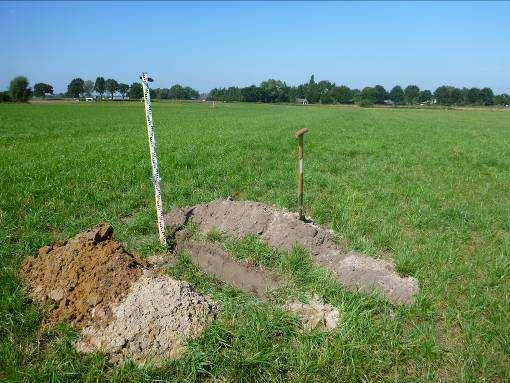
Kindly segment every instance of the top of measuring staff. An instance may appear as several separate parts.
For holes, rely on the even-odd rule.
[[[151,77],[147,77],[147,81],[149,82],[153,82],[153,79]],[[139,77],[141,80],[144,74],[147,75],[147,74],[142,72],[142,73]]]
[[[298,138],[301,136],[302,136],[309,131],[308,128],[304,128],[300,130],[295,133],[295,137]]]

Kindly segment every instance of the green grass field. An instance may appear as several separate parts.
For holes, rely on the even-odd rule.
[[[154,104],[154,113],[165,210],[231,196],[295,209],[295,140],[292,132],[307,126],[311,131],[305,138],[305,200],[308,215],[325,227],[332,227],[350,248],[377,257],[392,254],[401,273],[417,277],[422,290],[416,304],[410,308],[395,307],[373,296],[348,293],[308,265],[306,255],[298,249],[289,254],[274,252],[249,239],[229,246],[241,257],[250,257],[287,274],[295,283],[297,292],[314,292],[343,311],[342,324],[332,333],[300,331],[294,318],[275,306],[222,285],[195,270],[184,257],[169,272],[190,281],[197,290],[209,293],[222,305],[219,319],[198,339],[190,342],[186,355],[159,368],[139,368],[128,362],[122,367],[110,366],[103,355],[81,356],[71,348],[77,334],[64,325],[46,332],[37,331],[45,308],[32,305],[18,282],[17,271],[23,258],[35,254],[40,246],[68,237],[104,221],[112,222],[118,238],[131,249],[147,255],[158,250],[143,104],[91,104],[0,105],[0,252],[2,263],[0,286],[0,381],[146,381],[158,379],[172,381],[214,380],[231,381],[422,381],[501,382],[510,380],[510,196],[510,113],[496,111],[383,109],[237,104]]]

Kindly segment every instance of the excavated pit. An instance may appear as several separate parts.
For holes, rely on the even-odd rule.
[[[205,243],[193,241],[186,241],[178,246],[178,251],[184,251],[188,253],[193,264],[206,272],[206,273],[249,293],[254,293],[258,298],[267,299],[271,292],[277,289],[285,284],[285,279],[260,267],[256,267],[246,262],[233,261],[232,257],[219,246],[213,243]]]
[[[255,202],[246,201],[217,200],[208,203],[186,208],[175,209],[165,216],[165,223],[174,231],[178,248],[180,239],[179,231],[191,220],[201,234],[206,234],[215,229],[233,239],[240,239],[248,235],[256,235],[266,244],[279,250],[290,251],[296,246],[301,246],[310,252],[312,261],[317,266],[326,268],[348,291],[378,292],[389,301],[395,304],[412,305],[420,288],[415,278],[399,276],[392,261],[388,260],[375,259],[359,253],[351,252],[333,241],[333,232],[322,228],[310,222],[302,222],[296,214]],[[191,249],[191,256],[198,265],[207,263],[215,256],[211,252]]]

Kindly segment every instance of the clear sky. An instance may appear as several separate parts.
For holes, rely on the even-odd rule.
[[[282,79],[291,85],[305,82],[313,72],[317,80],[326,79],[337,83],[359,88],[381,84],[388,89],[397,84],[413,84],[433,90],[441,84],[473,87],[491,86],[496,92],[510,92],[510,2],[452,2],[448,3],[420,2],[324,2],[222,2],[154,3],[120,2],[103,3],[33,2],[0,2],[0,89],[5,89],[15,75],[26,75],[31,82],[47,82],[54,85],[56,91],[64,91],[68,82],[75,77],[94,80],[98,75],[128,83],[137,81],[139,72],[146,71],[155,78],[155,87],[168,87],[176,83],[192,86],[200,91],[222,86],[257,84],[268,78]]]

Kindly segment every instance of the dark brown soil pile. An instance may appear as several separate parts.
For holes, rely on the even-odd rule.
[[[111,317],[111,307],[122,300],[128,293],[133,282],[139,278],[146,263],[138,257],[125,251],[119,242],[114,240],[112,236],[113,231],[110,225],[103,225],[78,235],[73,239],[63,243],[41,248],[37,257],[28,259],[23,263],[21,271],[21,278],[29,286],[31,298],[40,302],[51,302],[52,306],[45,321],[45,325],[51,325],[64,321],[79,329],[91,324],[106,323]]]
[[[310,252],[312,261],[315,265],[328,269],[333,277],[337,279],[346,289],[367,292],[376,291],[393,303],[411,305],[414,301],[415,297],[419,290],[418,282],[415,278],[399,276],[395,269],[394,263],[390,260],[374,259],[359,253],[351,252],[333,240],[333,232],[309,222],[300,221],[296,214],[255,202],[245,201],[215,200],[209,203],[172,211],[165,218],[166,224],[176,232],[175,238],[179,243],[179,230],[187,221],[192,221],[201,233],[206,233],[212,230],[217,230],[232,238],[241,238],[249,234],[256,235],[269,246],[286,251],[290,250],[295,246],[301,246]]]

